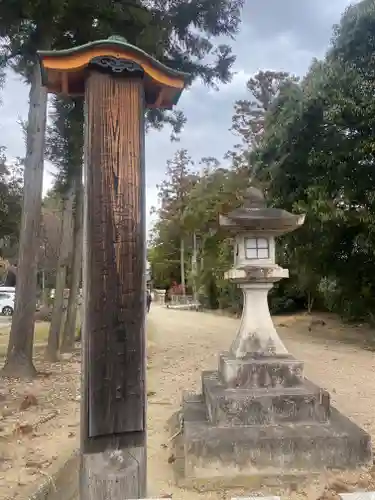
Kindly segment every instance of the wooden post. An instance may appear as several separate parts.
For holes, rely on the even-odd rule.
[[[145,249],[144,110],[143,82],[139,77],[118,77],[93,70],[86,81],[85,144],[85,194],[84,281],[85,295],[83,337],[84,365],[83,369],[82,464],[81,500],[146,498],[146,458],[145,389],[145,335],[144,331],[145,303],[145,272],[146,254]]]
[[[145,207],[144,118],[145,108],[173,108],[190,76],[169,68],[120,37],[116,36],[61,51],[39,51],[44,86],[51,92],[85,97],[85,155],[83,277],[84,288],[82,341],[83,349],[81,425],[81,457],[80,494],[81,500],[122,500],[146,497],[145,332],[144,328],[146,288],[145,277],[146,254],[145,243]]]

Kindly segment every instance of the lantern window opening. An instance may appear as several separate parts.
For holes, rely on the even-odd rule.
[[[269,241],[267,238],[259,237],[253,237],[249,238],[245,238],[245,256],[247,260],[261,260],[270,258],[270,250]]]

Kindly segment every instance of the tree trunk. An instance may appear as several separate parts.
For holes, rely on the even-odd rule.
[[[198,278],[197,257],[197,240],[196,233],[194,230],[193,237],[193,253],[192,258],[193,290],[193,298],[195,303],[199,302],[198,301],[198,292],[197,288]]]
[[[180,244],[180,264],[181,280],[182,292],[184,296],[186,294],[185,283],[185,255],[184,240],[182,237]]]
[[[53,310],[49,332],[47,346],[45,354],[45,359],[53,362],[58,361],[58,356],[60,336],[60,332],[62,327],[64,299],[64,291],[66,284],[66,278],[69,261],[69,255],[71,248],[71,241],[73,206],[73,191],[71,188],[64,198],[63,205],[62,224],[60,242],[60,250],[57,268],[55,293]]]
[[[83,241],[83,227],[82,223],[83,213],[83,198],[82,179],[81,175],[76,181],[75,212],[74,217],[73,248],[71,284],[68,303],[66,321],[65,323],[60,351],[63,352],[71,352],[74,347],[76,328],[78,301],[79,288],[81,279],[82,249]]]
[[[314,302],[314,298],[313,295],[309,290],[307,293],[307,311],[309,315],[310,313],[311,315],[313,306]]]
[[[47,103],[47,89],[41,85],[41,74],[39,64],[35,64],[33,71],[29,99],[29,108],[27,130],[27,142],[24,175],[24,195],[17,272],[16,297],[14,314],[11,328],[6,361],[1,375],[9,377],[28,378],[36,375],[36,370],[33,364],[32,356],[33,352],[34,324],[36,307],[37,265],[37,259],[39,251],[39,235],[41,212],[44,149]]]

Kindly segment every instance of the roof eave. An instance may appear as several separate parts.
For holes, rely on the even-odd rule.
[[[50,57],[63,58],[67,56],[83,52],[92,48],[111,48],[117,50],[130,51],[137,55],[145,58],[148,63],[162,71],[169,76],[179,78],[184,81],[185,86],[190,82],[191,76],[190,74],[170,68],[142,50],[133,45],[117,40],[99,40],[91,42],[79,46],[60,50],[43,50],[37,51],[37,55],[41,63],[44,57]]]

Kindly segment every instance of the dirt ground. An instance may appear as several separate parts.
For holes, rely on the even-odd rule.
[[[171,452],[163,447],[169,440],[164,423],[179,406],[183,389],[199,391],[201,371],[205,369],[217,369],[217,353],[228,348],[239,325],[239,320],[213,314],[171,310],[154,307],[148,319],[153,342],[150,348],[150,366],[148,372],[148,389],[150,394],[156,393],[149,398],[148,414],[149,496],[171,495],[178,500],[206,500],[227,499],[237,496],[250,496],[248,491],[201,493],[178,489],[173,484],[172,466],[167,462]],[[371,351],[363,349],[364,339],[369,338],[372,332],[362,327],[346,327],[329,315],[311,318],[305,315],[276,317],[274,320],[279,332],[292,354],[305,362],[305,372],[306,376],[330,391],[333,404],[375,436],[375,416],[374,412],[375,392],[374,376],[375,356]],[[367,470],[361,474],[344,474],[343,482],[330,476],[325,477],[301,491],[294,492],[280,491],[282,498],[302,498],[316,500],[324,493],[324,499],[339,498],[333,493],[323,490],[328,485],[337,491],[350,491],[354,485],[375,491],[375,483]],[[346,343],[339,342],[337,338],[345,338]]]
[[[6,500],[15,498],[29,490],[32,483],[36,484],[49,476],[51,470],[60,455],[67,454],[79,445],[79,395],[80,367],[79,356],[75,355],[69,361],[53,364],[43,362],[43,347],[35,355],[35,365],[39,372],[38,378],[31,382],[11,381],[0,379],[0,500]]]
[[[170,310],[154,306],[148,317],[148,459],[149,497],[173,496],[176,500],[207,500],[226,499],[248,491],[200,493],[176,488],[173,483],[172,467],[169,463],[168,436],[165,425],[167,420],[179,407],[183,390],[199,390],[201,370],[216,368],[218,352],[228,348],[238,327],[239,320],[212,314]],[[79,380],[80,360],[77,352],[71,359],[57,364],[45,364],[42,359],[42,351],[37,351],[36,365],[41,375],[32,383],[0,381],[0,500],[9,500],[17,497],[40,479],[48,477],[59,454],[66,453],[78,446],[79,430]],[[373,409],[375,398],[375,386],[373,378],[375,363],[374,353],[370,350],[373,333],[364,327],[350,327],[341,325],[336,319],[328,315],[321,316],[313,321],[306,315],[276,317],[275,322],[284,341],[294,355],[305,362],[305,375],[331,392],[332,403],[375,436],[375,415]],[[283,498],[296,498],[317,499],[329,482],[333,490],[349,491],[359,480],[359,488],[375,489],[371,471],[344,477],[344,484],[327,476],[300,492],[280,492]],[[334,494],[326,492],[324,499],[336,498]]]

